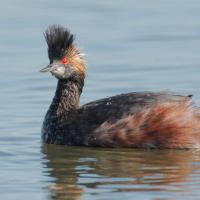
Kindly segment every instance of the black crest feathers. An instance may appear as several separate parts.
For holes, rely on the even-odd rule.
[[[53,25],[49,27],[48,27],[44,34],[48,47],[48,51],[49,59],[51,60],[56,58],[60,58],[66,54],[68,48],[73,45],[74,38],[73,34],[71,34],[69,30],[59,25]]]

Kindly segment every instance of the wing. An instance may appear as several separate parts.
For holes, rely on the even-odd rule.
[[[155,105],[156,104],[168,102],[179,102],[188,101],[190,100],[192,96],[190,95],[186,96],[178,95],[174,93],[170,92],[160,92],[156,93],[150,92],[132,92],[134,93],[130,93],[118,95],[111,97],[110,97],[96,101],[94,101],[84,105],[80,108],[80,112],[86,116],[88,120],[92,122],[96,121],[96,123],[100,123],[104,122],[108,120],[111,121],[115,121],[122,118],[135,113],[151,107]]]

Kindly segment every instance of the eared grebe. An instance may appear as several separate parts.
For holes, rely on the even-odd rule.
[[[51,72],[58,80],[57,88],[55,95],[44,120],[42,131],[42,138],[45,143],[50,143],[66,145],[98,146],[105,147],[126,147],[159,148],[200,148],[200,115],[199,110],[192,105],[191,100],[191,96],[182,96],[167,92],[154,93],[152,92],[144,92],[123,94],[103,99],[89,103],[79,107],[79,102],[84,82],[86,68],[84,59],[79,51],[74,45],[74,37],[68,30],[58,25],[54,25],[46,29],[45,36],[48,47],[48,53],[50,64],[40,72]]]

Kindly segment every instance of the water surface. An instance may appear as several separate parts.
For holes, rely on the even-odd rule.
[[[198,151],[187,151],[167,150],[163,151],[130,149],[111,149],[64,147],[40,144],[40,129],[44,115],[50,103],[55,90],[56,80],[49,75],[39,74],[39,70],[48,64],[46,45],[42,34],[48,25],[58,23],[70,28],[76,36],[76,42],[80,48],[86,55],[88,71],[86,83],[81,100],[81,104],[100,98],[130,91],[152,91],[169,90],[184,94],[194,94],[194,100],[200,106],[200,95],[199,91],[200,77],[200,4],[198,0],[173,0],[163,1],[153,0],[97,1],[88,0],[84,1],[22,0],[11,1],[11,0],[1,2],[0,13],[0,21],[1,25],[0,38],[0,89],[1,93],[0,106],[0,199],[40,199],[44,200],[63,199],[128,199],[199,199],[200,192],[200,155]]]

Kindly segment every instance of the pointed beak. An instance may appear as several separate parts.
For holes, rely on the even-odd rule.
[[[53,68],[52,64],[50,64],[44,68],[39,71],[43,73],[47,72],[51,72],[52,68]]]

